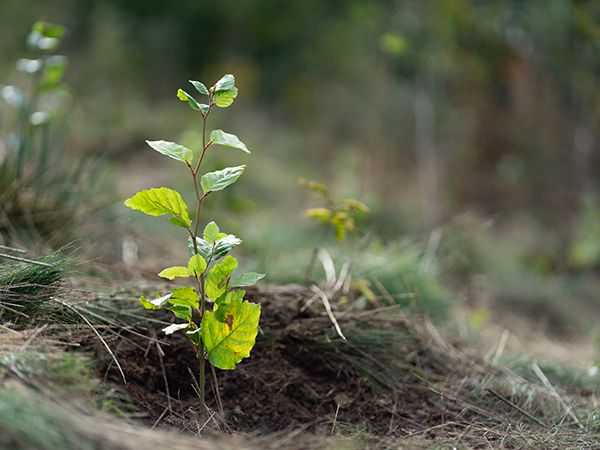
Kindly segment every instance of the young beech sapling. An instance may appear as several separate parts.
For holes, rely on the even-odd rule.
[[[158,275],[169,280],[180,278],[188,278],[193,285],[177,288],[165,296],[152,300],[141,297],[140,301],[144,308],[154,310],[164,308],[172,312],[179,321],[163,329],[166,335],[182,331],[196,348],[199,362],[199,382],[201,402],[205,406],[205,360],[217,368],[225,370],[234,369],[241,360],[249,356],[255,342],[261,309],[260,305],[244,300],[245,291],[241,288],[253,285],[265,275],[252,272],[232,276],[238,264],[236,259],[227,254],[242,242],[234,235],[223,233],[215,222],[210,221],[199,235],[201,206],[207,197],[232,185],[243,173],[245,166],[230,167],[198,176],[207,151],[219,145],[250,153],[245,144],[234,135],[220,130],[213,130],[207,139],[207,120],[214,107],[230,107],[238,93],[233,74],[224,75],[211,89],[197,81],[190,81],[191,85],[206,99],[204,104],[183,90],[178,90],[177,97],[199,113],[202,119],[202,148],[199,156],[195,158],[192,151],[184,146],[168,141],[147,141],[149,146],[160,153],[184,164],[188,169],[195,193],[195,211],[192,220],[188,207],[179,192],[165,187],[155,188],[139,192],[124,202],[127,207],[154,216],[170,215],[169,223],[187,230],[190,251],[192,255],[185,265],[164,268]]]

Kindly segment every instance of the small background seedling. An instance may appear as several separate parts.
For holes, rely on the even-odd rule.
[[[356,217],[369,211],[368,207],[357,199],[351,198],[340,200],[335,199],[328,188],[324,184],[313,181],[308,181],[300,179],[299,184],[317,194],[320,199],[326,204],[321,207],[315,207],[306,209],[302,215],[317,222],[321,225],[321,233],[316,245],[313,250],[309,264],[305,276],[306,281],[312,281],[312,276],[319,249],[328,231],[333,230],[336,238],[340,244],[344,244],[348,233],[360,233],[356,225]]]

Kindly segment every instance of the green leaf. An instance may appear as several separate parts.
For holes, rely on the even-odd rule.
[[[196,328],[195,330],[186,331],[185,334],[188,339],[197,347],[200,347],[201,342],[200,341],[200,328]]]
[[[251,153],[246,146],[236,135],[227,133],[221,130],[213,130],[210,135],[210,139],[212,140],[214,144],[217,144],[241,150],[249,154]]]
[[[141,296],[139,299],[140,302],[145,309],[155,310],[160,309],[163,305],[167,303],[168,299],[170,298],[172,294],[168,294],[166,295],[151,301],[146,300],[144,296]]]
[[[211,222],[207,224],[204,230],[203,235],[205,241],[210,244],[214,243],[217,239],[220,231],[218,225],[213,221],[211,221]]]
[[[154,306],[149,300],[148,302],[144,296],[140,296],[139,299],[140,304],[145,308],[143,309],[155,310],[160,308]]]
[[[27,38],[27,44],[34,49],[45,50],[51,50],[56,48],[60,44],[60,40],[67,30],[63,26],[40,21],[34,24],[30,33]]]
[[[32,31],[38,32],[44,36],[59,39],[64,36],[66,32],[66,28],[63,26],[58,24],[50,23],[42,21],[38,21],[32,26]]]
[[[189,80],[189,81],[194,87],[198,92],[204,95],[208,95],[209,94],[208,90],[204,84],[198,81],[193,80]]]
[[[40,83],[40,90],[44,90],[46,91],[51,89],[60,87],[62,78],[67,66],[67,58],[60,55],[55,55],[47,57],[42,79]]]
[[[227,304],[227,313],[222,321],[217,320],[214,312],[207,311],[202,318],[201,331],[202,338],[208,357],[209,362],[214,366],[223,370],[233,370],[242,359],[250,356],[250,351],[254,345],[257,333],[261,309],[260,305],[237,299]]]
[[[214,97],[214,102],[217,106],[222,108],[230,106],[234,101],[238,94],[238,90],[235,86],[234,88],[224,91],[219,91],[215,92]]]
[[[249,273],[244,273],[237,276],[231,281],[229,286],[230,288],[251,286],[255,285],[258,281],[265,277],[265,274],[262,274],[254,272],[247,272]]]
[[[201,177],[201,185],[204,193],[215,191],[219,191],[224,189],[235,182],[236,182],[243,172],[246,166],[242,164],[241,166],[229,167],[222,170],[208,173]]]
[[[187,286],[182,288],[178,288],[174,290],[171,296],[168,300],[169,303],[173,305],[178,305],[189,306],[195,309],[199,308],[199,296],[195,289],[189,286]]]
[[[201,255],[197,254],[191,257],[188,262],[188,268],[190,273],[196,276],[202,275],[206,271],[207,264],[204,258]]]
[[[170,311],[178,318],[184,320],[190,321],[192,317],[192,309],[190,306],[177,304],[171,306],[166,309]]]
[[[174,280],[176,278],[183,278],[190,277],[192,274],[188,268],[181,266],[172,266],[161,271],[158,275],[163,278],[170,280]]]
[[[181,89],[178,89],[177,93],[177,97],[182,101],[186,101],[192,109],[197,110],[201,110],[201,107],[199,102],[192,96],[185,91]]]
[[[218,259],[226,255],[235,247],[241,244],[242,242],[240,239],[233,235],[229,234],[224,237],[219,238],[216,243],[212,252],[214,260]]]
[[[191,164],[193,160],[193,152],[188,148],[179,144],[167,141],[159,140],[157,141],[146,141],[149,146],[160,153],[173,159],[183,162],[187,164]]]
[[[232,249],[242,243],[240,239],[233,235],[228,235],[223,233],[219,233],[217,241],[213,244],[209,243],[203,239],[198,237],[196,240],[199,254],[203,256],[206,260],[210,259],[217,260],[228,254]],[[194,254],[195,250],[191,238],[188,238],[188,246],[191,253]]]
[[[172,324],[167,327],[163,328],[162,330],[166,335],[170,335],[177,331],[185,329],[189,327],[189,323],[178,324],[174,323],[176,324]]]
[[[220,263],[215,264],[209,272],[205,280],[205,292],[208,297],[209,298],[214,301],[227,291],[227,285],[231,274],[237,269],[238,263],[236,259],[231,256],[227,256]]]
[[[215,88],[215,92],[232,90],[231,89],[235,87],[235,77],[231,74],[226,74],[218,81],[216,83],[214,87]]]
[[[165,214],[171,214],[174,216],[169,222],[182,227],[189,227],[191,223],[187,206],[178,192],[168,188],[162,187],[160,188],[154,188],[139,192],[124,202],[125,206],[152,216],[161,216]]]
[[[176,217],[174,217],[168,219],[169,222],[177,226],[179,226],[185,228],[190,225],[187,223],[181,219]]]

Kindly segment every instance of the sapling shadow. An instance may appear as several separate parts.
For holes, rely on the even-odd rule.
[[[144,308],[154,310],[165,308],[173,313],[181,322],[170,325],[162,330],[168,335],[182,331],[196,348],[199,365],[199,394],[202,408],[206,408],[206,360],[215,367],[224,370],[234,369],[243,358],[249,357],[256,338],[261,309],[260,305],[243,299],[246,292],[240,288],[252,286],[265,275],[253,272],[232,276],[238,265],[237,260],[228,253],[242,242],[236,236],[222,232],[214,221],[209,222],[200,234],[201,211],[204,201],[214,193],[223,190],[237,181],[246,167],[241,165],[199,175],[202,164],[208,151],[218,145],[232,148],[250,154],[248,148],[238,137],[220,130],[213,130],[207,138],[207,120],[214,107],[224,108],[232,105],[238,93],[233,75],[229,74],[224,76],[210,88],[197,81],[190,81],[195,90],[206,99],[204,104],[180,88],[177,93],[178,98],[200,114],[202,120],[201,125],[202,145],[200,154],[196,159],[190,149],[177,143],[164,141],[147,141],[148,145],[158,152],[182,163],[187,167],[195,194],[195,211],[192,219],[187,205],[179,192],[165,187],[155,188],[139,192],[124,202],[126,206],[152,216],[171,215],[168,222],[187,231],[191,256],[185,265],[164,268],[158,275],[169,280],[180,278],[189,279],[193,285],[177,288],[170,293],[154,300],[139,299]]]

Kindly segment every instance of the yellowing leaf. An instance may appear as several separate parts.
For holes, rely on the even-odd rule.
[[[314,208],[310,208],[304,211],[304,216],[313,219],[317,220],[324,223],[327,223],[331,221],[333,213],[330,209],[322,207],[318,207]]]
[[[369,211],[369,208],[363,203],[358,200],[351,198],[343,200],[341,208],[345,211],[356,211],[360,212],[365,213]]]
[[[187,206],[178,192],[168,188],[163,187],[159,188],[154,188],[139,192],[124,202],[125,206],[152,216],[161,216],[165,214],[170,214],[174,216],[170,221],[176,225],[183,227],[189,227],[191,223]]]
[[[346,213],[342,212],[337,212],[331,220],[331,224],[334,228],[336,236],[339,242],[344,242],[346,237],[347,232],[355,232],[356,230],[353,219]]]
[[[339,242],[344,242],[346,238],[346,235],[347,231],[344,225],[342,224],[336,224],[334,226],[336,238],[337,238]]]
[[[314,192],[315,192],[324,196],[328,196],[330,195],[329,191],[325,185],[321,183],[319,183],[313,180],[308,181],[303,178],[300,178],[299,181],[300,186],[306,187]]]
[[[204,314],[201,326],[201,335],[208,357],[209,362],[216,367],[223,370],[235,369],[236,365],[243,359],[250,356],[250,352],[255,343],[260,315],[261,305],[238,299],[226,304],[227,312],[223,321],[217,320],[214,312],[208,311]]]
[[[183,278],[191,276],[191,274],[188,268],[181,266],[175,266],[164,269],[157,275],[167,279],[172,280],[176,278]]]
[[[231,290],[224,294],[215,302],[216,304],[213,310],[215,317],[218,321],[223,322],[227,320],[227,316],[228,312],[231,307],[230,304],[234,304],[234,305],[238,302],[242,301],[247,291],[241,290]]]

